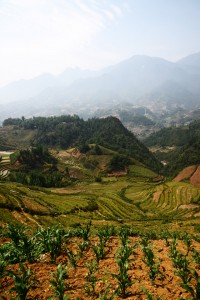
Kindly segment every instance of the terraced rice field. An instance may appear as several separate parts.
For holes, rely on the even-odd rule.
[[[3,179],[4,179],[9,175],[10,161],[10,154],[5,153],[7,152],[3,152],[1,153],[0,151],[0,157],[2,158],[0,162],[0,180]]]
[[[173,220],[183,220],[200,216],[200,188],[195,187],[188,183],[178,182],[152,182],[150,177],[130,177],[106,177],[99,183],[89,181],[85,182],[81,182],[61,189],[50,189],[31,187],[26,187],[20,184],[5,182],[0,183],[0,215],[1,223],[14,222],[21,222],[31,224],[30,218],[27,218],[27,214],[31,215],[32,223],[37,222],[42,225],[51,224],[58,222],[66,226],[91,220],[97,222],[134,222],[162,220],[164,219]]]

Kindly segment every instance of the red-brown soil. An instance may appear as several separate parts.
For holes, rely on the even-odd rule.
[[[66,245],[61,256],[57,258],[56,263],[51,263],[49,255],[47,254],[42,255],[39,261],[28,265],[31,269],[38,281],[32,289],[28,292],[27,299],[48,299],[53,293],[49,279],[52,279],[50,273],[56,271],[57,266],[61,261],[64,265],[69,263],[68,272],[68,277],[65,281],[66,285],[66,294],[70,295],[70,300],[80,299],[78,300],[91,299],[99,299],[99,293],[104,294],[107,285],[109,285],[110,293],[114,291],[117,287],[117,282],[110,273],[118,274],[118,266],[116,262],[117,252],[121,245],[121,240],[117,237],[112,237],[106,246],[107,253],[106,257],[100,261],[98,269],[95,273],[97,280],[96,288],[95,290],[96,294],[89,295],[85,292],[84,287],[88,270],[84,264],[95,258],[94,252],[91,246],[84,252],[82,257],[79,259],[77,268],[75,269],[70,265],[67,251],[72,249],[74,253],[78,254],[78,250],[77,243],[81,243],[83,239],[75,238],[71,239]],[[185,299],[191,298],[190,294],[186,292],[179,284],[182,280],[173,272],[175,271],[169,253],[169,249],[164,240],[158,240],[152,241],[155,255],[161,261],[160,270],[163,276],[158,276],[155,280],[154,285],[149,278],[149,270],[143,261],[143,252],[138,244],[139,238],[135,238],[129,237],[130,245],[136,245],[130,266],[129,274],[133,282],[132,286],[128,288],[128,295],[126,299],[139,299],[143,300],[148,298],[140,287],[145,287],[149,292],[153,294],[156,300],[159,295],[162,300],[175,299]],[[13,286],[13,281],[9,276],[0,277],[0,293],[5,296],[5,299],[10,299],[11,294],[5,294],[5,291],[9,289]],[[178,241],[178,250],[185,254],[186,252],[186,246],[182,241]],[[7,268],[17,272],[19,264],[7,266]],[[200,251],[200,243],[193,241],[192,246],[198,251]],[[91,244],[99,243],[97,238],[90,238]],[[118,300],[123,298],[119,295],[113,299]],[[196,267],[193,262],[190,267]],[[14,292],[12,295],[15,299],[16,295]]]
[[[197,168],[198,167],[194,165],[183,169],[174,179],[174,181],[180,182],[181,181],[187,179],[189,179],[196,170]]]
[[[190,179],[190,181],[193,185],[198,186],[200,186],[200,167],[199,165],[195,172]]]

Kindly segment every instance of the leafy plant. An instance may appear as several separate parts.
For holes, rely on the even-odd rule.
[[[97,263],[99,263],[100,259],[106,258],[105,257],[107,253],[107,251],[105,249],[106,243],[103,241],[102,241],[98,244],[96,244],[92,246],[92,248],[94,252],[96,257]]]
[[[78,231],[78,236],[82,237],[84,240],[85,241],[87,241],[89,239],[91,227],[91,222],[90,222],[84,227],[80,227]]]
[[[132,260],[131,258],[130,260],[130,255],[133,253],[134,249],[129,247],[128,243],[124,246],[122,246],[118,252],[118,253],[116,261],[118,265],[119,269],[119,273],[117,274],[111,274],[113,277],[117,279],[118,283],[118,287],[116,291],[116,293],[120,293],[123,299],[124,298],[125,298],[127,294],[127,288],[131,286],[132,286],[133,282],[132,282],[131,278],[128,273],[129,267],[129,265]]]
[[[63,239],[65,236],[64,230],[62,229],[58,226],[51,226],[53,227],[44,228],[40,228],[40,229],[37,234],[37,236],[42,244],[44,251],[45,252],[49,252],[51,257],[52,262],[55,262],[57,256],[58,257],[61,253],[62,249]]]
[[[192,254],[193,260],[197,265],[197,268],[200,269],[200,255],[199,251],[198,251],[195,249],[191,250],[193,251],[193,256]]]
[[[69,299],[69,295],[64,295],[65,291],[67,284],[66,286],[65,279],[67,278],[67,274],[66,267],[67,269],[66,265],[64,268],[62,265],[62,263],[60,263],[57,268],[57,270],[55,273],[51,273],[51,275],[54,279],[49,280],[52,285],[53,291],[54,289],[55,294],[50,297],[49,296],[49,300],[57,298],[60,300],[67,300]]]
[[[89,241],[84,241],[86,240],[82,241],[81,243],[77,243],[77,245],[80,251],[79,254],[80,257],[82,257],[84,252],[88,247],[89,245]]]
[[[182,237],[183,241],[187,247],[187,251],[186,255],[188,255],[191,250],[192,241],[191,236],[190,238],[187,232],[185,232]]]
[[[104,293],[104,294],[99,293],[99,299],[102,300],[113,300],[116,294],[116,292],[114,292],[110,295],[109,296],[110,292],[110,290],[111,289],[107,288]]]
[[[153,251],[153,247],[152,243],[151,245],[146,244],[144,245],[146,246],[142,245],[142,249],[144,254],[144,258],[143,261],[149,268],[149,277],[151,280],[153,284],[155,279],[159,274],[162,275],[159,269],[160,267],[160,262],[158,259],[156,262],[156,258],[155,255]]]
[[[92,260],[88,263],[86,263],[86,266],[88,270],[88,272],[86,276],[87,283],[86,283],[84,287],[85,291],[88,295],[94,295],[96,294],[95,290],[97,279],[95,275],[96,269],[97,271],[97,266],[94,260]]]
[[[146,288],[142,287],[142,291],[146,294],[147,298],[147,300],[153,300],[153,295],[151,294],[150,293]]]
[[[195,286],[192,286],[190,282],[184,283],[185,284],[180,284],[186,291],[190,293],[193,298],[191,299],[195,300],[199,300],[200,298],[200,277],[196,271],[193,271],[193,276],[194,274],[193,278],[194,278],[196,283]]]
[[[67,254],[71,263],[74,268],[75,269],[76,269],[78,260],[78,256],[71,250],[69,250]]]
[[[14,291],[17,293],[17,298],[15,299],[25,300],[28,292],[33,285],[34,285],[36,281],[30,269],[25,266],[21,264],[20,265],[17,273],[15,273],[11,271],[7,271],[7,274],[13,278],[14,282],[14,287],[10,289],[11,292]]]

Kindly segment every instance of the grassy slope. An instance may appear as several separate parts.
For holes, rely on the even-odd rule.
[[[141,176],[144,169],[138,169],[138,177],[129,175],[129,177],[108,177],[104,178],[102,183],[86,182],[86,181],[67,188],[57,189],[38,189],[30,187],[26,187],[19,184],[9,183],[0,183],[0,219],[2,225],[7,222],[13,223],[19,222],[31,225],[41,224],[42,225],[47,225],[59,222],[65,226],[79,222],[81,223],[91,219],[97,223],[107,219],[110,222],[122,219],[126,221],[139,221],[144,220],[148,221],[159,220],[170,220],[185,219],[192,216],[198,216],[200,209],[198,204],[200,197],[200,189],[186,183],[168,182],[163,182],[157,183],[151,182],[150,173],[146,178]]]
[[[129,168],[127,176],[121,177],[103,177],[101,183],[94,182],[93,178],[105,169],[114,152],[102,147],[103,155],[80,155],[72,149],[68,151],[60,151],[52,152],[59,158],[59,168],[64,169],[68,167],[72,175],[77,174],[82,178],[78,182],[64,188],[56,188],[48,189],[24,186],[20,184],[8,182],[0,182],[0,224],[20,222],[29,225],[48,225],[56,223],[60,223],[67,226],[77,223],[87,222],[91,218],[95,224],[101,224],[106,220],[110,223],[118,223],[121,219],[127,222],[139,222],[143,221],[142,225],[155,222],[164,222],[167,220],[183,220],[200,214],[200,188],[195,187],[188,183],[181,182],[165,182],[163,178],[135,161]],[[85,159],[99,162],[94,170],[88,170],[83,166]]]

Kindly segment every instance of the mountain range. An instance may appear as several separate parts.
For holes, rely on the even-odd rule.
[[[161,58],[138,55],[132,57],[117,64],[99,71],[94,71],[75,69],[67,69],[57,77],[50,74],[44,74],[30,80],[20,80],[0,88],[0,122],[9,117],[19,117],[23,115],[27,117],[44,115],[78,114],[85,118],[93,116],[100,109],[109,109],[118,105],[128,104],[134,107],[143,106],[155,113],[162,113],[168,111],[172,111],[178,108],[193,109],[199,108],[200,90],[200,51],[199,53],[188,56],[176,62],[171,62]]]

